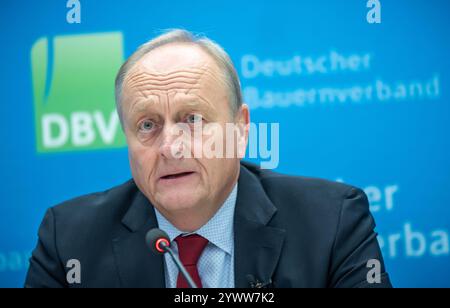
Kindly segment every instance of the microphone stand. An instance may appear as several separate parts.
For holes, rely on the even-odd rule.
[[[198,288],[197,286],[179,259],[173,251],[167,244],[165,241],[160,241],[159,245],[165,252],[169,253],[169,254],[186,280],[188,284],[191,288]]]

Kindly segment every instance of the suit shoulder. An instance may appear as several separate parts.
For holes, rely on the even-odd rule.
[[[315,211],[320,210],[326,211],[331,209],[338,210],[344,199],[351,198],[358,194],[365,194],[360,188],[343,183],[315,177],[297,176],[283,174],[269,170],[265,170],[253,165],[244,164],[260,181],[267,195],[278,208],[285,206],[287,203],[292,210],[292,206],[296,206],[304,208],[310,208]]]
[[[353,189],[360,190],[359,188],[340,182],[333,181],[321,178],[302,176],[284,174],[265,169],[261,169],[256,165],[248,163],[242,163],[246,168],[256,176],[257,176],[265,188],[272,188],[272,185],[279,189],[290,191],[302,191],[306,190],[321,191],[331,194],[336,194],[340,195],[345,194]]]
[[[343,183],[315,177],[299,176],[290,175],[273,172],[265,172],[261,177],[261,181],[264,187],[270,190],[275,188],[280,190],[284,190],[298,193],[307,194],[319,193],[329,197],[341,197],[348,194],[352,190],[360,190],[353,186]]]
[[[65,220],[69,217],[71,221],[76,221],[78,217],[81,220],[87,220],[91,217],[97,217],[101,215],[105,218],[111,215],[119,215],[125,213],[131,201],[138,191],[138,189],[133,180],[129,180],[122,184],[101,192],[97,192],[84,195],[65,201],[51,208],[54,215],[60,219]]]

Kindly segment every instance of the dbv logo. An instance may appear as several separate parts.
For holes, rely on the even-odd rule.
[[[33,85],[36,136],[38,152],[47,152],[100,149],[121,147],[125,146],[125,138],[120,128],[120,124],[114,102],[114,82],[115,76],[123,60],[123,42],[121,33],[95,33],[97,34],[56,36],[51,43],[48,38],[41,38],[36,41],[31,50],[32,81]]]

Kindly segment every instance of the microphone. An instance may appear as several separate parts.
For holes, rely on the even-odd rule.
[[[197,286],[181,262],[177,256],[170,247],[170,240],[166,232],[158,228],[155,228],[148,231],[145,237],[145,241],[147,245],[154,253],[159,254],[163,254],[167,252],[171,257],[191,288],[197,288]]]

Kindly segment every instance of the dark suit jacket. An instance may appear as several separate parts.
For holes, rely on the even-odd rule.
[[[249,287],[247,276],[251,274],[262,283],[272,282],[271,287],[391,287],[386,273],[374,230],[375,224],[369,211],[368,200],[362,190],[342,184],[318,179],[288,176],[260,169],[253,165],[242,163],[240,173],[233,228],[235,245],[235,287]],[[153,254],[146,246],[144,236],[149,229],[158,227],[153,207],[131,179],[124,184],[104,192],[83,196],[49,209],[39,229],[39,240],[30,260],[30,266],[25,283],[25,287],[165,287],[164,263],[162,256]],[[71,259],[78,259],[81,265],[81,284],[68,285],[66,278],[66,262]],[[366,267],[368,259],[378,259],[381,263],[381,284],[368,284],[366,277],[370,268]]]

